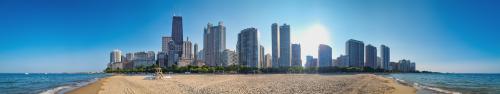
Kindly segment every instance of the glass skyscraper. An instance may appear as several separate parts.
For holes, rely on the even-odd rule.
[[[356,40],[352,39],[351,39],[346,42],[346,55],[348,55],[349,59],[349,66],[352,67],[363,67],[364,65],[363,60],[364,62],[364,43],[361,41]]]
[[[319,47],[318,51],[318,55],[319,67],[328,67],[332,66],[332,48],[329,46],[328,45],[320,44]]]
[[[377,51],[376,47],[369,44],[369,46],[368,44],[365,48],[366,52],[365,50],[365,66],[370,67],[375,69],[376,67],[377,69]]]
[[[291,41],[290,30],[290,26],[286,24],[283,24],[279,29],[280,35],[279,33],[280,49],[280,54],[279,58],[280,66],[283,67],[290,67],[291,65]]]
[[[390,70],[389,66],[390,58],[390,48],[385,45],[381,45],[380,49],[381,51],[380,50],[380,55],[382,60],[381,61],[382,65],[381,63],[381,68],[385,69],[386,70]]]

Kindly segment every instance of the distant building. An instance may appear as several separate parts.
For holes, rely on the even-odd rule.
[[[163,37],[162,38],[162,52],[169,52],[169,48],[167,47],[169,47],[168,44],[171,40],[172,42],[172,37],[165,36]]]
[[[272,38],[272,63],[273,67],[278,67],[281,65],[279,65],[280,49],[280,34],[279,27],[277,23],[273,23],[271,26]]]
[[[398,68],[399,64],[396,62],[390,62],[389,64],[389,68],[388,66],[389,70],[393,70],[394,71],[400,69]]]
[[[346,55],[350,56],[349,57],[349,66],[352,67],[363,67],[364,65],[363,60],[364,62],[364,43],[361,41],[356,40],[352,39],[351,39],[346,42]]]
[[[229,66],[233,65],[237,65],[238,59],[238,54],[234,51],[232,51],[228,49],[227,49],[223,51],[222,56],[222,66],[226,67]]]
[[[134,68],[133,64],[134,65],[133,63],[134,55],[133,53],[126,53],[125,59],[122,58],[122,63],[124,59],[125,60],[123,65],[124,69],[129,69]]]
[[[182,47],[182,51],[183,53],[178,63],[177,64],[177,65],[182,67],[183,66],[187,66],[192,64],[193,62],[192,49],[192,45],[191,40],[190,42],[188,37],[187,40],[188,41],[184,41]]]
[[[364,66],[369,67],[375,69],[377,68],[377,51],[376,47],[369,44],[369,46],[368,44],[365,48],[365,61]]]
[[[381,57],[377,57],[377,61],[376,65],[377,67],[375,68],[380,69],[384,69],[382,68],[383,64],[382,66],[382,61]],[[387,68],[389,68],[386,70],[391,70],[390,66],[390,62]]]
[[[389,70],[390,70],[389,66],[390,58],[390,48],[384,45],[381,45],[380,49],[381,63],[381,65],[380,63],[382,69]]]
[[[182,17],[180,16],[173,16],[172,21],[172,28],[171,37],[175,44],[176,45],[178,45],[175,47],[180,47],[176,49],[176,53],[177,53],[179,57],[182,56],[183,52],[181,47],[182,47],[184,41],[183,38],[183,28]]]
[[[283,24],[279,29],[280,33],[279,37],[280,45],[280,55],[279,57],[280,67],[290,67],[291,65],[291,43],[290,26],[286,24]]]
[[[167,54],[169,53],[165,52],[161,51],[162,52],[158,52],[157,57],[157,62],[160,67],[167,67],[168,58]]]
[[[121,58],[122,54],[120,53],[123,53],[119,50],[113,50],[110,54],[110,63],[112,63],[121,62]]]
[[[196,58],[201,61],[204,61],[204,50],[203,49],[199,51],[198,50],[198,54]]]
[[[313,58],[312,63],[310,67],[318,68],[319,66],[319,62],[318,58]]]
[[[183,44],[182,50],[184,54],[181,55],[182,59],[192,59],[193,58],[192,53],[193,53],[192,50],[192,44],[190,40],[189,42],[189,38],[188,36],[187,41],[184,41]]]
[[[301,48],[300,44],[292,44],[292,66],[297,67],[302,66],[301,53]]]
[[[184,40],[183,39],[183,30],[182,17],[180,16],[173,16],[172,25],[172,40],[176,43],[174,44],[181,45],[182,45]]]
[[[272,68],[272,58],[271,54],[266,54],[264,60],[265,60],[264,67],[265,68]]]
[[[259,64],[258,64],[260,69],[261,68],[262,68],[266,66],[265,63],[265,55],[264,54],[265,50],[263,46],[261,44],[259,47]]]
[[[193,60],[192,65],[196,65],[196,63],[199,59],[198,58],[198,46],[195,42],[194,46],[193,55],[192,59],[193,57]]]
[[[331,67],[332,65],[332,48],[329,46],[328,45],[320,44],[319,46],[318,53],[319,67]]]
[[[117,50],[113,50],[110,54],[110,62],[108,67],[112,68],[113,69],[123,69],[122,58],[122,52],[120,50],[116,49]]]
[[[333,66],[342,67],[348,67],[349,65],[349,57],[346,55],[341,55],[338,57],[337,58],[334,63],[335,65]]]
[[[132,66],[136,67],[140,67],[140,66],[144,67],[153,66],[151,65],[155,64],[155,53],[153,51],[150,51],[146,52],[138,52],[134,53],[134,58],[133,62],[135,63],[133,63],[134,65]]]
[[[307,55],[306,58],[306,62],[305,67],[311,67],[313,62],[313,56]]]
[[[226,29],[222,22],[219,22],[218,26],[212,26],[212,24],[210,23],[208,23],[206,28],[204,30],[204,42],[203,46],[204,51],[203,55],[205,64],[209,66],[222,66],[221,62],[222,58],[221,59],[222,53],[226,48]]]
[[[411,60],[407,60],[403,59],[404,60],[399,60],[397,66],[396,70],[400,71],[401,72],[412,72],[416,71],[415,67],[415,63],[410,61]]]
[[[259,64],[259,53],[258,34],[258,30],[255,28],[247,28],[243,30],[238,34],[237,49],[237,51],[239,55],[239,65],[245,66],[248,67],[255,67],[257,68],[261,65],[257,65]]]
[[[167,54],[167,63],[165,65],[168,67],[172,67],[173,65],[177,65],[178,62],[181,56],[180,55],[178,51],[180,51],[182,45],[176,45],[174,41],[170,41],[169,43],[168,41],[168,52],[166,52]]]

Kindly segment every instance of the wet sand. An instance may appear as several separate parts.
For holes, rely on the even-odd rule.
[[[310,94],[326,94],[324,93],[333,94],[416,94],[416,89],[415,88],[403,85],[398,83],[394,80],[370,74],[346,75],[329,75],[307,74],[270,74],[248,75],[225,75],[194,74],[190,75],[173,75],[172,78],[164,80],[148,80],[146,76],[125,76],[121,75],[105,78],[89,85],[74,90],[67,93],[70,94],[141,94],[259,94],[263,93],[284,94],[301,94],[305,93]]]

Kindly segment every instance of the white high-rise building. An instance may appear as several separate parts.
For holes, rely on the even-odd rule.
[[[212,26],[212,24],[208,23],[206,28],[204,30],[204,44],[203,51],[204,51],[203,55],[205,64],[209,66],[222,66],[221,59],[222,61],[221,55],[222,57],[222,53],[226,48],[226,29],[222,22],[219,22],[218,26]]]
[[[122,53],[120,50],[116,49],[117,50],[113,50],[110,54],[110,61],[108,67],[114,69],[123,69],[123,67],[122,56],[123,58]]]
[[[264,59],[265,63],[264,64],[264,68],[271,68],[272,66],[272,58],[271,54],[266,54]]]
[[[247,28],[243,30],[238,34],[237,49],[237,51],[239,55],[239,65],[245,66],[248,67],[253,67],[258,68],[260,67],[259,62],[260,61],[259,54],[258,32],[258,31],[256,28]]]
[[[265,56],[264,52],[265,52],[264,48],[261,44],[259,47],[259,64],[258,64],[260,69],[261,68],[262,68],[266,66],[265,61]]]
[[[234,51],[227,49],[223,51],[222,56],[222,65],[225,67],[233,65],[236,65],[238,61],[238,54]]]
[[[110,63],[114,63],[121,62],[122,58],[121,60],[122,54],[122,52],[120,50],[116,49],[117,50],[113,50],[110,54]]]

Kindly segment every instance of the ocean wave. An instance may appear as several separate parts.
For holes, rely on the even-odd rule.
[[[18,82],[12,81],[0,81],[0,83],[16,83]]]
[[[40,93],[38,94],[63,94],[72,90],[88,85],[88,84],[96,82],[99,78],[95,78],[93,79],[92,79],[85,81],[76,82],[72,84],[68,85],[64,85],[54,88],[50,89]]]
[[[418,89],[421,88],[421,89],[425,89],[430,90],[436,92],[448,94],[462,94],[459,92],[457,92],[443,89],[435,87],[428,86],[422,85],[418,83],[415,82],[411,83],[404,80],[399,79],[392,77],[387,77],[393,79],[394,79],[399,83],[412,86]]]

